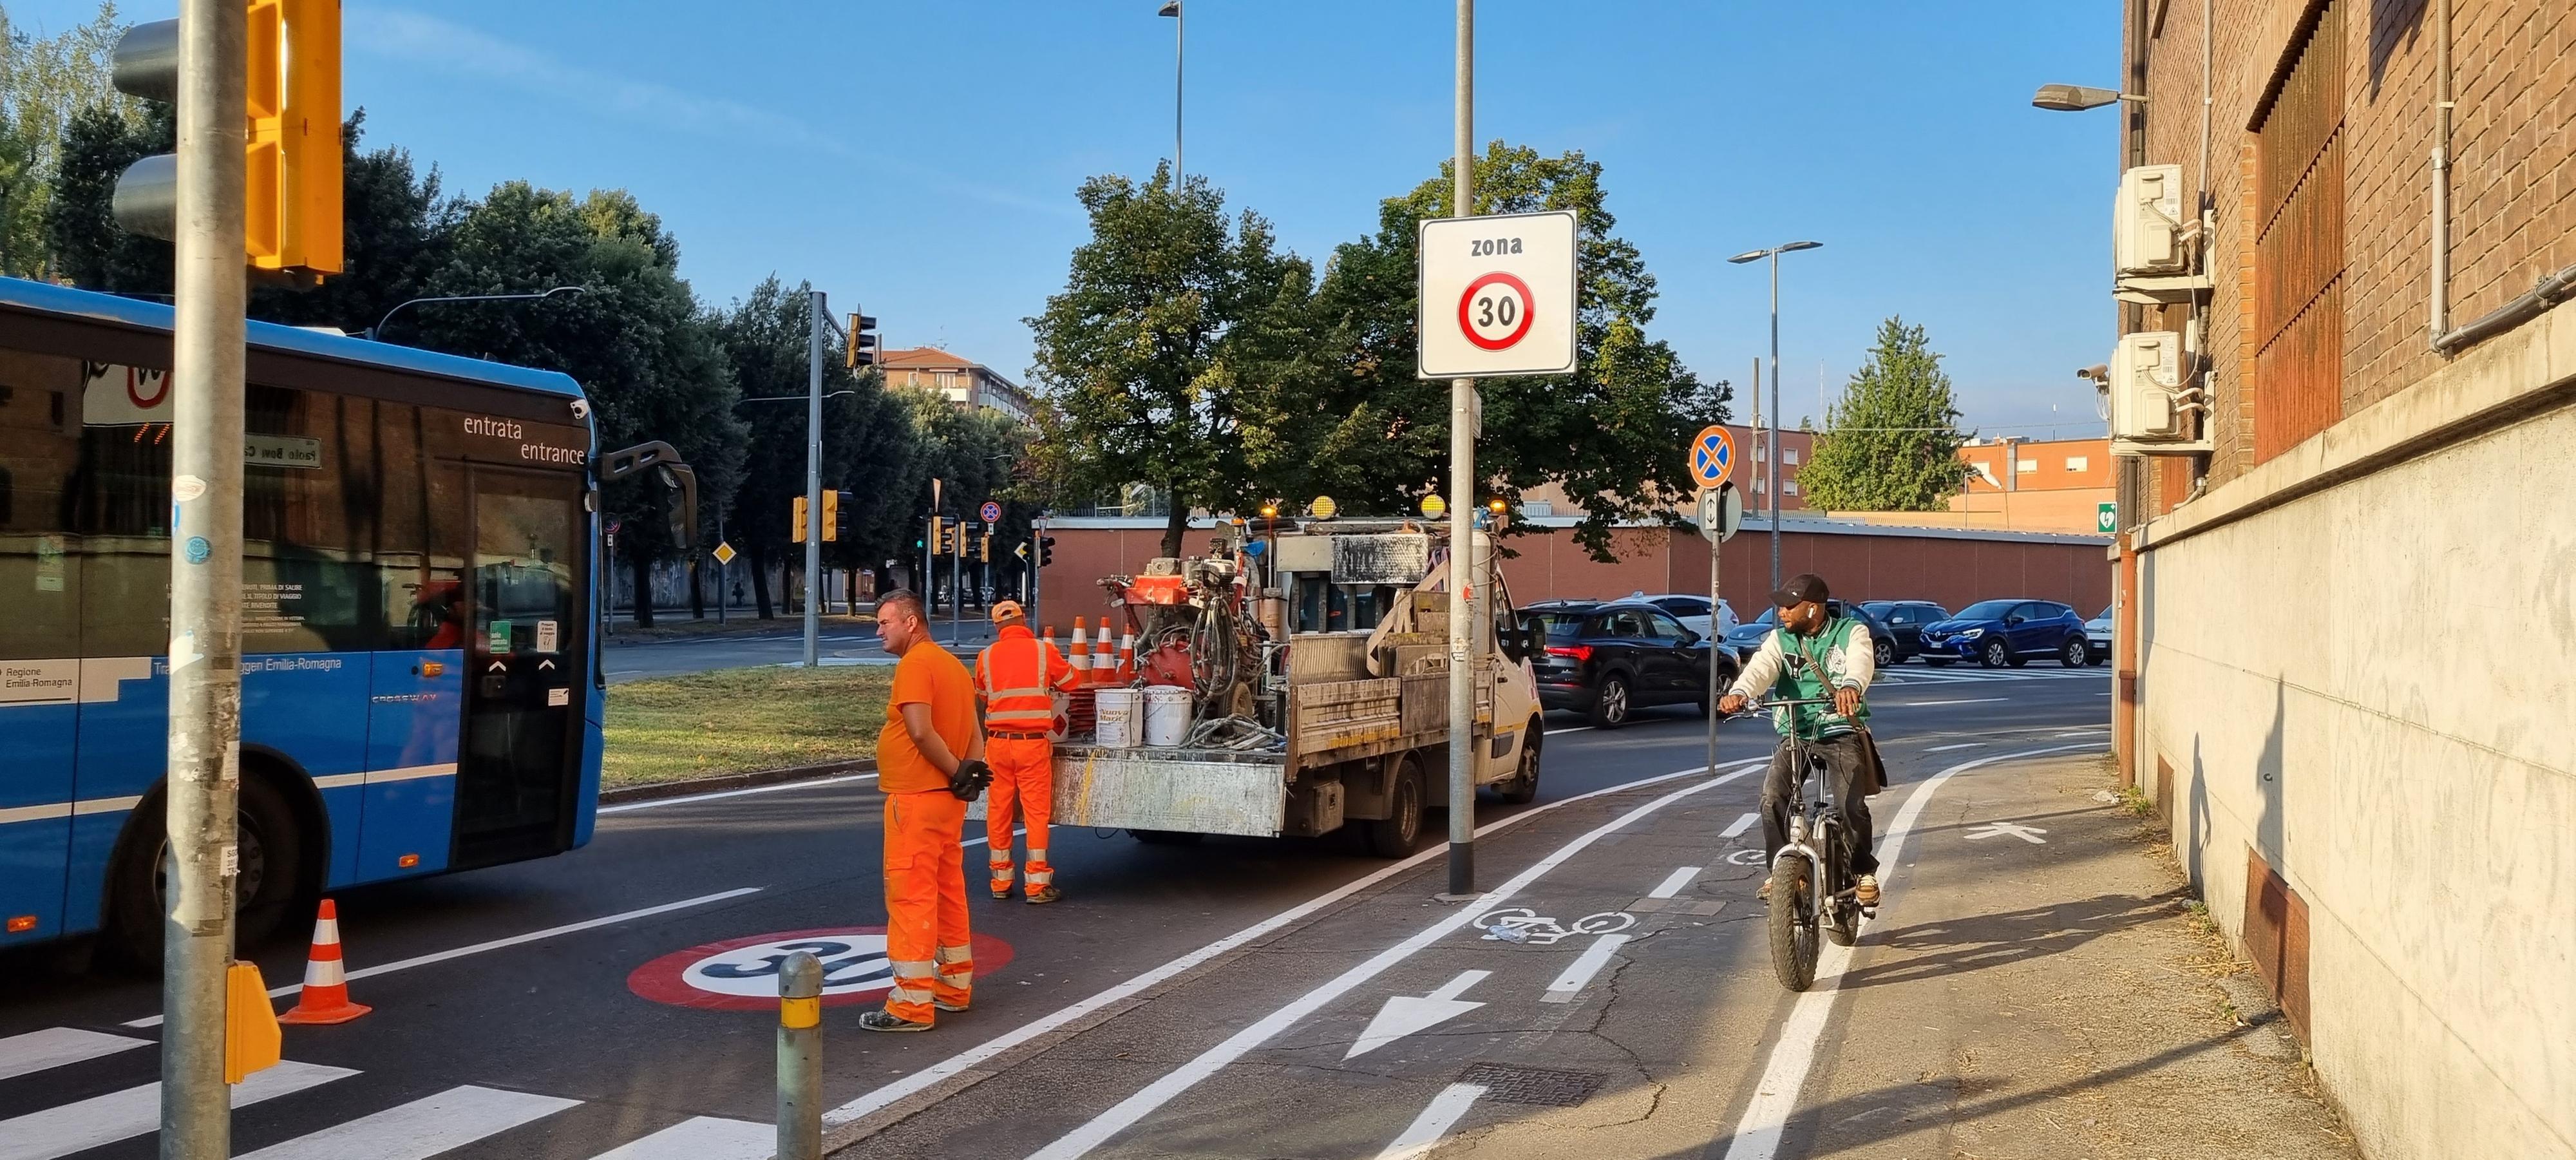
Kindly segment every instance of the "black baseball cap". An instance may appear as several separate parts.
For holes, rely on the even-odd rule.
[[[1810,573],[1803,573],[1793,577],[1771,594],[1771,600],[1776,607],[1787,609],[1808,601],[1825,602],[1829,597],[1828,585],[1820,576]]]

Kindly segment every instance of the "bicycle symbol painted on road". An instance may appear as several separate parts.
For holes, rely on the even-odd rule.
[[[1636,923],[1635,915],[1625,912],[1597,912],[1577,920],[1569,926],[1525,908],[1512,908],[1490,912],[1477,918],[1473,925],[1484,932],[1482,940],[1544,945],[1551,945],[1569,937],[1614,933],[1628,928]]]

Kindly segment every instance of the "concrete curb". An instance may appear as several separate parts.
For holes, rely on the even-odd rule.
[[[877,764],[874,758],[858,759],[603,789],[599,796],[600,805],[608,805],[817,779],[876,771]]]

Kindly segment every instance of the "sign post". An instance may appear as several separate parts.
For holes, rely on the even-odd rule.
[[[1740,527],[1742,516],[1741,497],[1728,481],[1734,460],[1734,446],[1730,431],[1720,425],[1711,424],[1696,435],[1685,452],[1689,473],[1701,486],[1696,520],[1709,547],[1711,637],[1706,684],[1707,708],[1706,761],[1712,771],[1717,763],[1717,700],[1721,697],[1719,651],[1726,644],[1720,620],[1722,543]]]
[[[1447,508],[1452,560],[1448,591],[1449,852],[1447,897],[1473,894],[1474,697],[1477,627],[1489,623],[1478,596],[1491,590],[1484,574],[1490,557],[1476,548],[1477,495],[1484,493],[1474,466],[1479,406],[1473,380],[1487,376],[1553,375],[1571,373],[1577,362],[1576,309],[1577,224],[1572,212],[1474,216],[1473,0],[1458,0],[1452,218],[1421,221],[1418,234],[1418,376],[1450,380],[1451,494],[1461,499]]]

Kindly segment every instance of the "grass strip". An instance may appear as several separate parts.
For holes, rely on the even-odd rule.
[[[609,689],[606,704],[603,786],[614,787],[820,763],[873,756],[892,680],[892,666],[851,666],[809,670],[793,667],[762,667],[719,670],[619,684]]]

